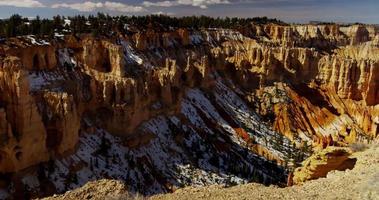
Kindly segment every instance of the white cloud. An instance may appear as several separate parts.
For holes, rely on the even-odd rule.
[[[55,8],[68,8],[84,12],[90,12],[96,10],[98,8],[104,7],[102,3],[87,2],[83,2],[85,3],[78,3],[66,4],[68,3],[55,4],[50,7]]]
[[[109,10],[113,11],[124,12],[141,12],[146,10],[143,7],[139,6],[133,6],[121,3],[115,2],[111,2],[107,1],[104,3],[104,7]]]
[[[175,15],[175,13],[169,12],[164,12],[161,11],[153,13],[153,15],[162,15],[171,16]]]
[[[228,0],[177,0],[171,1],[165,0],[167,1],[152,2],[148,1],[144,1],[143,4],[144,6],[149,7],[153,6],[160,7],[170,7],[184,5],[188,5],[196,7],[201,7],[199,8],[206,9],[209,5],[226,4],[230,4],[230,1]]]
[[[166,1],[156,2],[145,1],[144,0],[143,5],[147,7],[153,6],[162,7],[170,7],[179,5],[177,1]]]
[[[22,7],[27,7],[31,8],[36,7],[46,7],[42,3],[36,0],[0,0],[0,6],[5,6]]]
[[[139,6],[134,6],[126,4],[115,2],[113,2],[107,1],[103,3],[99,2],[98,3],[87,1],[88,2],[67,4],[68,3],[55,4],[50,7],[55,8],[68,8],[76,10],[83,12],[91,12],[96,10],[101,9],[112,11],[125,12],[142,12],[146,10],[143,7]]]

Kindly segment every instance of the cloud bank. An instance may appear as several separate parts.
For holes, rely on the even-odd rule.
[[[85,1],[87,2],[79,3],[74,3],[70,4],[66,3],[55,4],[51,5],[51,8],[67,8],[80,11],[83,12],[92,12],[98,10],[105,10],[121,12],[129,12],[133,13],[146,11],[144,10],[146,9],[141,6],[135,6],[117,2],[113,2],[107,1],[103,3],[101,2],[97,2]]]
[[[142,4],[147,7],[155,6],[156,7],[165,7],[184,6],[190,6],[199,7],[203,9],[206,9],[209,5],[226,4],[230,4],[230,1],[228,0],[180,0],[170,1],[166,0],[166,1],[153,2],[149,1],[144,1]]]
[[[40,2],[36,0],[0,0],[0,6],[10,6],[17,7],[32,8],[45,7],[45,5]]]
[[[151,1],[144,1],[138,5],[130,5],[125,3],[109,1],[102,2],[88,1],[76,3],[56,3],[48,6],[44,4],[37,0],[0,0],[0,6],[24,7],[27,8],[37,8],[46,7],[55,9],[62,8],[70,9],[75,10],[82,12],[91,12],[99,10],[135,13],[147,11],[147,7],[164,7],[166,8],[178,6],[189,6],[198,7],[202,9],[207,9],[210,5],[231,4],[230,0],[169,0],[153,2]]]

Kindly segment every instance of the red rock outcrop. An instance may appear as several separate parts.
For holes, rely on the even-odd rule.
[[[2,141],[1,151],[0,168],[2,172],[13,172],[33,165],[43,161],[47,161],[49,157],[49,153],[46,148],[45,144],[46,136],[46,132],[33,97],[29,93],[29,86],[27,76],[27,72],[23,68],[20,59],[13,57],[8,57],[2,60],[0,70],[0,78],[1,76],[0,86],[1,96],[0,101],[4,103],[2,118],[1,118],[3,126],[3,135],[6,140]]]
[[[255,93],[256,97],[262,98],[268,94],[272,96],[271,100],[267,99],[261,99],[265,105],[261,105],[259,109],[262,114],[267,114],[270,109],[276,116],[273,124],[277,131],[284,133],[288,138],[301,137],[304,133],[309,138],[322,132],[319,136],[323,137],[332,134],[336,142],[340,139],[339,133],[343,132],[344,138],[348,134],[344,127],[350,126],[354,133],[358,132],[371,138],[378,136],[375,119],[377,115],[378,83],[377,74],[378,66],[376,52],[377,48],[370,43],[340,48],[330,55],[322,55],[314,48],[293,48],[289,47],[283,48],[260,45],[258,41],[244,43],[244,50],[233,43],[225,43],[225,54],[228,55],[226,59],[237,66],[238,72],[243,72],[234,78],[239,79],[239,83],[247,88],[255,88],[254,84],[259,83],[260,90]],[[344,39],[353,41],[355,37],[365,37],[359,35],[359,27],[351,28],[352,36],[347,36],[341,31],[331,30],[335,33],[331,33],[325,29],[337,29],[338,25],[326,28],[326,26],[312,26],[312,29],[308,27],[295,27],[301,38],[327,38],[334,41],[333,44],[343,44]],[[279,90],[284,96],[275,98],[274,90],[270,90],[272,82],[282,82],[289,83],[292,87],[285,87]],[[288,27],[267,26],[266,30],[270,36],[281,35]],[[276,100],[285,96],[289,99],[281,103],[269,103]],[[292,40],[287,38],[281,39],[277,36],[275,40]],[[348,125],[354,124],[355,120],[359,126]],[[359,39],[361,44],[365,39]],[[257,82],[251,80],[259,78]],[[357,110],[363,111],[360,115]],[[338,128],[331,130],[333,126]],[[312,30],[312,33],[306,33]]]
[[[54,46],[49,45],[45,45],[43,46],[21,46],[17,48],[6,49],[4,53],[7,55],[14,56],[20,58],[23,67],[28,70],[36,70],[51,69],[55,68],[55,67],[57,63],[55,54],[55,50]]]
[[[329,147],[313,155],[303,162],[303,166],[295,170],[293,180],[293,184],[301,184],[306,181],[324,177],[331,171],[336,170],[342,171],[347,169],[351,169],[355,166],[356,159],[349,158],[352,152],[348,149],[344,148]]]
[[[86,35],[81,38],[66,37],[66,43],[54,43],[42,45],[26,45],[19,41],[25,47],[13,48],[6,44],[1,46],[2,52],[0,78],[0,135],[6,142],[1,147],[0,172],[8,172],[17,171],[52,158],[74,151],[79,139],[80,123],[84,115],[90,115],[102,127],[112,133],[129,139],[131,146],[147,143],[151,138],[145,133],[147,139],[136,140],[133,134],[143,122],[159,115],[174,115],[180,111],[183,98],[189,88],[214,89],[215,83],[221,79],[229,83],[273,129],[298,144],[303,141],[313,142],[314,146],[343,145],[365,137],[372,138],[377,137],[379,120],[379,80],[378,47],[373,44],[373,33],[364,26],[354,26],[345,30],[337,25],[328,25],[280,26],[271,24],[253,26],[251,33],[254,37],[250,38],[232,30],[215,30],[192,31],[181,29],[162,33],[151,30],[138,32],[129,38],[121,37],[114,39],[96,39]],[[255,146],[255,151],[259,154],[265,154],[272,160],[282,161],[260,146]],[[65,56],[58,53],[65,48]],[[346,43],[354,46],[345,47]],[[62,63],[69,63],[65,67]]]
[[[370,36],[369,33],[369,32],[365,26],[361,25],[355,25],[348,27],[345,33],[346,34],[350,37],[350,45],[356,45],[365,42],[369,41]]]

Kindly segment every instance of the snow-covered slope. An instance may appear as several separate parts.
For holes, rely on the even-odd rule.
[[[130,193],[141,193],[148,195],[169,192],[185,186],[203,186],[216,184],[225,185],[232,185],[252,182],[259,182],[268,184],[284,182],[285,170],[263,157],[257,155],[252,151],[246,139],[237,134],[236,129],[242,127],[246,130],[249,138],[268,149],[279,158],[284,159],[284,153],[276,149],[270,144],[266,145],[264,141],[272,139],[276,133],[264,125],[256,114],[227,86],[220,79],[214,91],[204,91],[195,88],[189,90],[181,106],[181,113],[174,116],[158,116],[142,124],[136,133],[136,137],[141,138],[137,145],[129,144],[133,139],[122,140],[97,127],[88,119],[82,120],[87,128],[82,131],[77,152],[70,156],[49,163],[42,167],[43,175],[47,177],[59,192],[64,192],[81,186],[90,181],[106,178],[121,180],[127,184]],[[32,190],[39,190],[38,179],[29,177],[40,176],[42,174],[28,174],[29,179],[38,181],[24,181]],[[281,151],[292,151],[282,147]],[[284,144],[289,143],[285,139]]]

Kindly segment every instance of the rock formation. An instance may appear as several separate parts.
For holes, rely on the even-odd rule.
[[[131,190],[140,192],[138,186],[148,188],[144,193],[168,192],[184,185],[255,181],[266,183],[282,183],[285,179],[285,166],[298,155],[294,162],[299,162],[310,154],[309,146],[315,150],[329,146],[343,146],[358,141],[371,140],[379,135],[379,49],[377,45],[378,30],[369,26],[359,25],[344,27],[336,25],[305,25],[283,26],[273,24],[259,25],[253,24],[240,31],[220,29],[198,30],[181,29],[159,32],[152,29],[142,30],[131,35],[119,35],[107,38],[94,38],[88,34],[79,37],[65,36],[63,40],[42,41],[30,36],[9,39],[0,45],[0,173],[19,173],[27,169],[49,161],[55,162],[56,174],[48,174],[57,191],[62,192],[86,181],[109,176],[103,171],[111,165],[108,157],[112,158],[112,165],[118,166],[121,172],[127,167],[136,168],[134,175],[112,174],[117,178],[131,182]],[[55,181],[76,173],[80,180],[78,184]],[[195,170],[206,171],[200,182],[188,173],[201,173]],[[177,168],[177,173],[166,171],[165,165]],[[92,174],[84,177],[82,172],[91,168]],[[150,180],[141,179],[136,183],[136,177],[150,177]],[[99,159],[105,159],[96,167],[93,163]],[[106,149],[115,148],[112,156]],[[108,145],[104,138],[117,144]]]
[[[294,184],[300,184],[306,181],[315,179],[327,176],[328,172],[335,170],[339,170],[342,171],[347,169],[351,169],[355,166],[356,159],[350,158],[348,157],[352,154],[351,150],[345,148],[327,147],[327,148],[313,155],[303,162],[302,167],[295,169],[293,180]]]

